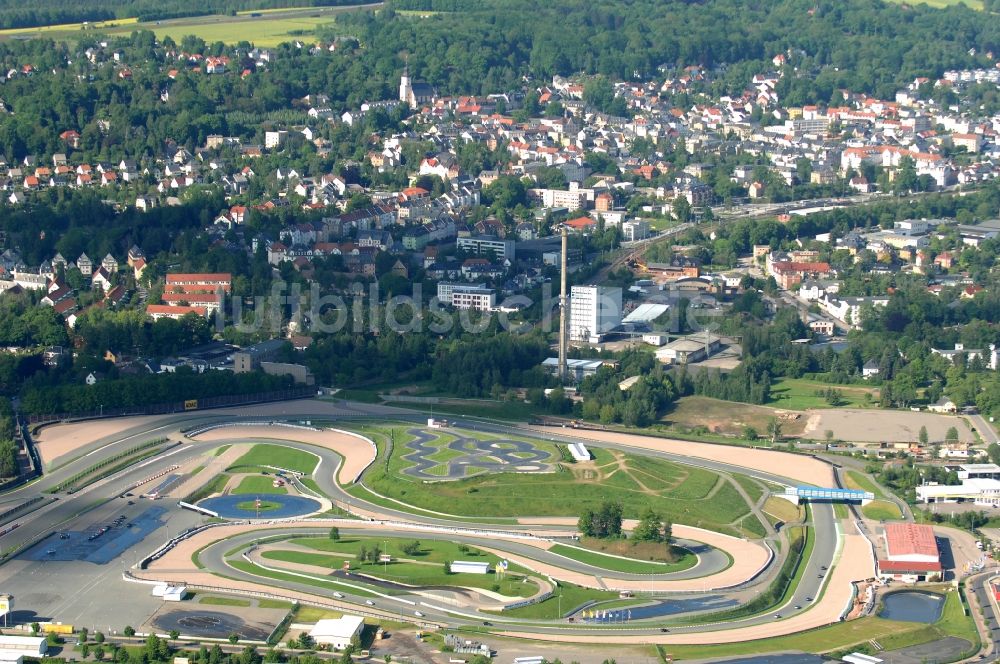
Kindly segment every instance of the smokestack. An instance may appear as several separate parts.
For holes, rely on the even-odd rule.
[[[560,257],[561,271],[560,314],[558,371],[560,380],[565,384],[567,377],[567,313],[568,305],[567,282],[567,240],[568,236],[567,229],[564,225],[561,230],[561,253]]]

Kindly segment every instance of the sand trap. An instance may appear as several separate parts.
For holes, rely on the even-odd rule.
[[[343,485],[351,484],[357,481],[361,474],[376,458],[375,445],[361,436],[334,430],[315,430],[275,426],[255,425],[212,429],[192,437],[192,439],[205,442],[217,442],[221,444],[228,442],[245,442],[249,439],[270,439],[279,443],[284,440],[301,442],[318,446],[334,451],[343,458],[338,477],[339,483]]]
[[[934,413],[893,410],[853,409],[824,409],[810,412],[803,436],[818,439],[823,439],[827,430],[833,431],[836,439],[852,442],[918,442],[921,426],[926,427],[930,443],[944,441],[949,427],[956,427],[960,442],[975,442],[975,437],[965,419],[957,416]]]
[[[557,433],[590,440],[614,443],[649,450],[655,450],[700,459],[710,460],[781,476],[802,484],[813,484],[820,486],[833,487],[833,470],[830,465],[808,456],[766,449],[693,442],[623,433],[588,430],[573,430],[569,434],[560,429]],[[529,427],[538,433],[552,433],[554,429],[542,427]]]
[[[163,419],[162,415],[85,421],[81,422],[55,424],[43,427],[35,437],[35,443],[44,466],[49,467],[55,460],[73,453],[99,440],[120,435],[136,427],[146,426]],[[155,432],[148,434],[138,434],[136,443],[157,437]]]

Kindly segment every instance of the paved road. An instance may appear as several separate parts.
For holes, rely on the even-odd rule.
[[[99,484],[72,496],[61,496],[57,504],[22,520],[23,525],[5,538],[2,544],[5,548],[20,542],[26,542],[51,530],[58,524],[70,521],[99,498],[113,500],[128,485],[167,463],[158,457],[146,468],[134,468],[106,483]],[[836,526],[830,505],[816,505],[812,514],[818,544],[807,566],[801,585],[788,605],[779,611],[784,618],[798,610],[794,606],[808,607],[807,597],[819,597],[820,588],[825,579],[824,567],[830,567],[837,549],[828,543],[836,542]],[[157,419],[154,426],[136,427],[90,444],[83,451],[89,464],[112,456],[124,441],[147,435],[210,423],[238,419],[232,414],[205,413],[194,416],[184,414]],[[325,404],[313,414],[296,414],[295,419],[331,420],[339,417],[354,418],[368,416],[389,417],[417,422],[424,420],[425,415],[416,412],[357,404],[339,404],[337,414],[331,414],[330,404]],[[709,460],[692,459],[667,452],[643,451],[649,455],[722,472],[750,474],[765,480],[781,484],[791,483],[777,473],[749,472],[745,469]],[[468,527],[468,522],[458,522],[445,518],[417,517],[408,512],[367,505],[368,509],[378,512],[388,518],[438,525]],[[315,478],[321,490],[336,500],[358,507],[358,500],[345,494],[334,481],[335,472],[323,472]],[[25,498],[57,483],[79,466],[79,462],[59,467],[36,484],[19,490]],[[539,434],[514,427],[470,420],[457,425],[499,433],[515,432],[520,436]],[[205,445],[189,444],[180,448],[170,459],[170,463],[182,463],[205,451]],[[481,622],[481,616],[471,613],[464,617],[450,610],[440,612],[450,625],[460,621]],[[62,586],[67,594],[87,593],[87,588],[70,581],[75,575],[67,575],[70,586]],[[339,458],[331,452],[324,456],[325,467],[335,469],[339,464]],[[739,590],[744,590],[767,583],[771,571]],[[595,571],[587,566],[559,560],[563,566],[583,571]],[[742,626],[775,620],[770,615],[739,623]],[[553,433],[546,438],[566,442],[574,441],[574,437]],[[587,441],[591,445],[634,451],[630,447]],[[655,628],[637,626],[631,631],[637,634],[655,633]],[[288,446],[318,452],[314,446],[289,442]],[[682,627],[673,631],[695,631],[706,627]],[[67,568],[79,570],[82,563],[67,563]],[[75,609],[84,617],[87,611],[81,603]],[[480,538],[467,538],[470,544],[482,543]],[[517,530],[529,527],[512,525],[504,529]],[[504,542],[513,554],[519,547]],[[532,557],[544,556],[536,549],[531,549]],[[193,514],[181,518],[198,521]],[[0,567],[0,584],[5,570]],[[23,566],[20,560],[9,565]],[[32,563],[36,565],[50,565],[58,563]],[[286,582],[268,582],[274,585],[282,585]],[[538,627],[550,633],[552,628]],[[707,554],[705,564],[712,562]],[[281,438],[280,432],[276,431],[275,438]],[[497,617],[490,617],[489,621],[496,622]],[[524,625],[518,629],[535,628]],[[110,576],[105,568],[104,577]],[[104,567],[114,569],[114,565]]]
[[[992,425],[980,414],[966,416],[986,444],[996,443],[1000,443],[1000,437],[993,425]]]

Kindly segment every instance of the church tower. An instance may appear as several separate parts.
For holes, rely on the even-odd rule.
[[[399,101],[405,103],[411,103],[412,95],[412,90],[408,70],[408,62],[404,67],[403,73],[401,77],[399,91]]]

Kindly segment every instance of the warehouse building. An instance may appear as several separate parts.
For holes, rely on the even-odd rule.
[[[338,650],[344,650],[351,644],[353,640],[360,637],[364,627],[363,617],[350,615],[344,615],[336,619],[323,619],[318,621],[310,631],[310,635],[318,645],[327,645]]]
[[[886,556],[878,561],[878,572],[881,579],[906,582],[941,580],[943,570],[936,538],[931,526],[908,523],[892,523],[885,526],[883,536]]]

